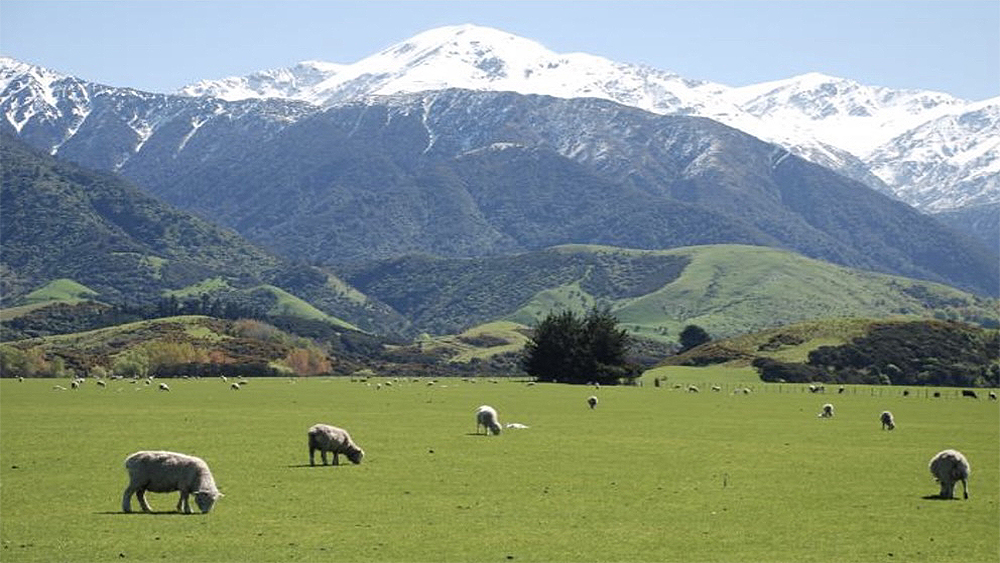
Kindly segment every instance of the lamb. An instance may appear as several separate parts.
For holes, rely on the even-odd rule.
[[[498,416],[497,412],[493,407],[486,405],[481,405],[476,411],[476,419],[477,423],[476,432],[479,433],[479,426],[482,426],[486,435],[491,432],[495,435],[501,434],[501,426],[498,420]]]
[[[591,409],[594,409],[598,403],[598,398],[595,396],[592,396],[588,397],[587,402]]]
[[[158,387],[159,387],[159,390],[164,391],[170,391],[170,387],[165,383],[160,383]]]
[[[146,491],[161,493],[179,491],[180,497],[176,509],[186,514],[192,514],[188,499],[190,494],[194,494],[196,504],[202,513],[208,513],[223,494],[218,490],[209,467],[203,459],[185,454],[165,451],[139,451],[128,456],[124,463],[129,475],[129,483],[124,492],[122,502],[122,512],[131,512],[131,496],[135,494],[144,512],[152,512],[145,498]]]
[[[929,469],[931,473],[941,486],[939,497],[945,499],[954,499],[954,490],[956,482],[960,480],[963,485],[963,492],[965,500],[969,498],[967,480],[971,472],[970,464],[961,452],[951,449],[946,449],[935,455],[929,463]]]
[[[834,409],[832,404],[828,403],[822,406],[822,411],[817,416],[821,418],[830,418],[834,416]]]
[[[889,411],[883,411],[880,416],[880,420],[882,424],[882,429],[893,430],[895,426],[893,414]]]
[[[339,454],[343,454],[354,464],[360,464],[364,456],[364,451],[355,444],[346,430],[326,424],[316,424],[308,429],[308,438],[310,465],[314,466],[314,455],[316,450],[320,450],[323,466],[327,465],[327,451],[333,454],[332,465],[339,465]]]

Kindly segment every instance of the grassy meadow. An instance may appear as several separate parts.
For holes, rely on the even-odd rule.
[[[217,379],[169,380],[170,392],[118,380],[101,389],[90,380],[78,390],[53,391],[68,380],[0,380],[0,561],[12,561],[849,561],[997,561],[1000,557],[1000,419],[997,402],[959,398],[950,388],[941,399],[902,395],[899,388],[848,388],[846,393],[810,394],[797,385],[762,385],[750,370],[663,367],[645,377],[643,387],[600,388],[480,380],[398,381],[384,387],[343,379],[255,379],[238,392]],[[139,449],[167,449],[204,457],[225,495],[209,515],[173,513],[178,494],[147,494],[155,514],[121,513],[125,456]],[[305,430],[317,421],[344,426],[367,453],[362,465],[309,466]],[[969,501],[925,499],[939,491],[926,466],[936,451],[950,447],[964,451],[972,464]],[[529,429],[505,429],[500,437],[475,435],[474,409],[483,403],[497,407],[502,423],[521,422]],[[892,432],[881,430],[878,414],[892,409],[899,426]],[[816,418],[824,401],[835,404],[835,418]],[[673,388],[676,383],[702,385],[700,394]],[[593,411],[584,402],[592,393],[601,400]],[[750,395],[729,392],[743,385],[754,387]],[[653,387],[652,377],[667,377],[665,385]],[[717,382],[725,392],[707,390]]]

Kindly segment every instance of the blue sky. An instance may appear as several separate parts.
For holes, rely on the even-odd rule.
[[[816,71],[879,86],[939,90],[973,101],[1000,95],[1000,3],[996,0],[970,1],[622,1],[360,1],[342,2],[320,1],[0,0],[0,54],[93,81],[165,93],[197,80],[247,74],[258,69],[284,67],[309,58],[347,64],[433,27],[465,23],[490,26],[535,40],[557,52],[587,52],[623,62],[640,63],[686,76],[738,86]]]

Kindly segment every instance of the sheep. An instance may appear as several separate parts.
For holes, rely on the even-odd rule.
[[[96,384],[101,387],[103,388],[106,387],[106,382],[102,380],[97,380]]]
[[[77,380],[73,380],[72,382],[71,380],[71,385],[72,389],[78,389],[80,385],[80,384]]]
[[[838,387],[838,394],[843,394],[845,391],[846,390],[844,386],[842,385]]]
[[[895,426],[893,414],[889,411],[883,411],[880,416],[880,420],[882,424],[882,429],[893,430]]]
[[[486,405],[481,405],[476,411],[476,419],[477,423],[476,432],[478,435],[480,426],[484,427],[484,434],[488,435],[490,431],[495,435],[501,434],[501,426],[498,420],[498,416],[497,412],[493,407]]]
[[[908,390],[904,390],[903,392],[903,396],[906,397],[908,397],[910,395],[910,391]]]
[[[713,385],[710,389],[714,392],[721,392],[721,387],[717,385]]]
[[[941,397],[941,393],[939,391],[936,391],[932,393],[934,398],[939,398]]]
[[[594,409],[598,403],[598,399],[597,397],[592,395],[587,398],[587,404],[591,407],[589,408]]]
[[[945,499],[954,499],[954,490],[956,482],[960,480],[963,485],[963,492],[965,500],[969,498],[967,480],[971,472],[970,464],[961,452],[951,449],[947,449],[940,452],[933,457],[928,466],[931,473],[941,486],[939,497]]]
[[[997,397],[996,393],[991,391],[988,395],[990,400],[996,401],[997,399]]]
[[[834,416],[834,409],[832,404],[827,403],[822,406],[822,410],[817,416],[821,418],[830,418]]]
[[[240,390],[241,388],[241,386],[239,382],[234,382],[230,385],[230,389],[233,390]]]
[[[170,387],[165,383],[160,383],[158,387],[160,391],[170,391]]]
[[[308,429],[308,438],[310,465],[314,466],[314,455],[316,450],[320,450],[323,466],[327,465],[327,451],[332,453],[332,465],[339,465],[339,454],[343,454],[354,464],[360,464],[364,456],[364,451],[358,447],[346,430],[334,426],[323,424],[316,424]]]
[[[218,490],[209,467],[203,459],[180,453],[164,451],[138,451],[125,458],[125,466],[129,476],[129,483],[124,492],[122,500],[122,510],[127,513],[131,511],[131,496],[135,494],[143,511],[152,512],[144,496],[147,491],[162,493],[180,491],[180,497],[176,509],[186,514],[192,514],[188,499],[190,493],[194,495],[196,503],[202,513],[208,513],[223,494]]]
[[[968,397],[976,399],[978,399],[978,397],[974,390],[962,390],[962,396],[964,397]]]
[[[697,393],[700,391],[698,387],[692,384],[688,386],[687,391],[690,393]]]

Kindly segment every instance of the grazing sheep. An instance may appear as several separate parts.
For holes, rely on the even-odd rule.
[[[339,454],[344,454],[352,463],[357,464],[361,463],[365,452],[353,442],[348,432],[344,429],[324,424],[316,424],[308,429],[308,438],[310,465],[314,465],[314,455],[316,450],[320,450],[323,466],[327,465],[327,451],[333,454],[332,465],[339,465]]]
[[[880,420],[882,424],[882,429],[893,430],[895,426],[893,414],[889,411],[883,411],[880,416]]]
[[[60,385],[54,385],[53,388],[53,390],[59,390],[63,391],[67,389],[66,388]]]
[[[71,380],[71,385],[72,389],[78,389],[80,385],[80,384],[77,380],[73,380],[72,382]]]
[[[957,481],[962,481],[964,498],[969,499],[967,481],[971,471],[970,464],[961,452],[951,449],[946,449],[935,455],[929,463],[929,469],[931,473],[941,486],[939,497],[946,499],[954,499],[954,489]]]
[[[587,402],[591,409],[594,409],[598,403],[598,398],[595,396],[592,396],[588,397]]]
[[[170,391],[170,390],[169,386],[165,383],[160,383],[158,387],[160,391]]]
[[[713,385],[711,388],[712,391],[717,392],[721,392],[721,387],[717,385]]]
[[[493,407],[486,405],[481,405],[476,411],[476,419],[477,423],[476,432],[479,433],[479,428],[481,425],[484,429],[484,434],[488,435],[490,431],[495,435],[501,434],[501,426],[498,420],[498,416],[497,412]]]
[[[228,378],[226,376],[223,375],[219,377],[223,383],[227,383],[228,382]]]
[[[204,513],[209,513],[217,499],[223,496],[216,486],[208,465],[200,458],[179,453],[163,451],[139,451],[128,456],[124,463],[129,475],[129,483],[123,495],[122,508],[123,512],[131,512],[131,496],[135,494],[144,513],[151,510],[144,496],[147,491],[162,493],[177,491],[181,493],[176,509],[187,514],[192,514],[188,499],[189,494],[194,494],[197,506]]]
[[[962,390],[962,396],[964,397],[968,397],[978,399],[978,397],[974,390]]]
[[[699,388],[696,386],[692,384],[693,385],[689,385],[687,390],[691,393],[695,393],[700,392]]]
[[[817,416],[821,418],[830,418],[834,416],[834,408],[832,404],[828,403],[822,406],[822,410]]]
[[[237,382],[233,382],[230,386],[231,390],[239,390],[241,389],[241,385]]]
[[[102,380],[98,380],[96,383],[98,386],[102,387],[106,387],[106,382]]]
[[[995,392],[989,392],[989,399],[992,400],[996,401],[997,400],[997,396]]]
[[[518,429],[526,429],[530,428],[529,426],[521,423],[513,422],[512,423],[508,423],[504,426],[507,428]]]
[[[910,395],[910,391],[908,390],[904,390],[903,392],[903,396],[906,397]]]
[[[23,382],[24,381],[24,377],[23,376],[19,376],[18,379],[19,382]]]
[[[838,387],[838,394],[843,394],[845,391],[845,387],[842,385]]]

